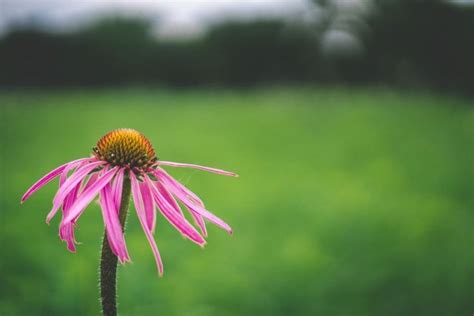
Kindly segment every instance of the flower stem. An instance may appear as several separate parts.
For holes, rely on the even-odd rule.
[[[107,237],[107,233],[105,229],[103,240],[100,267],[100,292],[101,296],[102,312],[104,316],[117,316],[116,290],[116,281],[117,257],[111,250]],[[119,214],[119,218],[123,232],[125,229],[125,224],[130,203],[131,184],[129,176],[125,176],[123,182],[123,186]]]

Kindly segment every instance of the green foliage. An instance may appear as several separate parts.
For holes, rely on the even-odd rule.
[[[85,28],[68,33],[48,33],[31,27],[16,30],[0,38],[0,86],[8,87],[53,86],[96,86],[130,84],[158,84],[176,87],[217,86],[227,87],[310,82],[347,84],[352,85],[383,84],[454,92],[472,96],[474,92],[474,42],[472,34],[474,27],[474,10],[472,6],[458,6],[449,1],[375,0],[372,13],[362,19],[354,12],[334,6],[334,1],[317,1],[321,6],[313,12],[320,18],[310,24],[304,19],[290,22],[277,19],[246,21],[227,21],[213,25],[202,38],[181,39],[180,41],[164,40],[153,37],[152,25],[146,20],[139,18],[104,17]],[[357,38],[355,47],[350,48],[351,33]]]
[[[51,183],[20,207],[19,200],[28,186],[47,171],[64,162],[88,155],[98,138],[111,129],[125,127],[137,128],[151,139],[160,159],[204,164],[239,172],[240,178],[235,179],[190,170],[170,169],[171,173],[202,197],[210,209],[230,223],[236,232],[231,236],[209,224],[209,242],[203,250],[183,238],[161,217],[157,224],[156,239],[165,262],[165,277],[158,278],[151,251],[132,208],[129,216],[126,238],[133,263],[119,267],[119,309],[123,315],[470,315],[473,310],[474,276],[473,190],[473,109],[463,101],[419,95],[402,95],[387,91],[353,90],[272,89],[251,91],[185,91],[126,89],[122,90],[1,93],[1,137],[0,258],[0,315],[93,315],[99,313],[97,277],[103,222],[98,205],[91,205],[80,220],[77,235],[81,243],[76,254],[69,254],[57,235],[58,217],[48,226],[43,223],[58,183]]]

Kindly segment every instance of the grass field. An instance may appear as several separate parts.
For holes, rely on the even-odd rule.
[[[126,237],[133,262],[119,268],[119,310],[122,315],[471,315],[474,311],[474,208],[473,193],[474,108],[465,101],[376,90],[274,89],[248,91],[182,91],[139,89],[43,92],[39,91],[0,93],[1,126],[0,269],[0,315],[97,315],[100,309],[97,293],[98,258],[103,226],[99,206],[88,207],[79,223],[77,238],[81,243],[76,254],[69,253],[58,237],[58,217],[48,226],[44,222],[58,183],[51,183],[21,206],[20,197],[29,186],[46,172],[67,161],[86,156],[100,136],[117,127],[130,127],[141,131],[150,138],[159,157],[165,160],[196,163],[232,170],[240,174],[240,178],[229,178],[192,170],[167,169],[202,197],[209,209],[227,221],[234,229],[233,237],[210,225],[208,244],[203,250],[184,239],[163,219],[159,219],[155,236],[165,264],[165,277],[158,278],[151,251],[133,210],[129,218]]]

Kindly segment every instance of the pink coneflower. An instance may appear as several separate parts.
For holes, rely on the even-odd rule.
[[[22,203],[43,186],[59,176],[59,188],[53,200],[53,206],[46,219],[47,224],[61,208],[62,214],[59,231],[60,238],[67,243],[67,247],[71,252],[75,252],[74,228],[80,216],[88,205],[98,194],[106,231],[106,240],[111,250],[122,264],[130,260],[123,231],[126,213],[121,209],[128,208],[130,188],[138,218],[152,249],[160,276],[163,272],[163,264],[153,236],[155,228],[157,209],[184,236],[202,247],[207,242],[203,238],[207,236],[205,219],[232,233],[230,226],[207,210],[199,197],[167,173],[161,166],[188,167],[229,176],[238,176],[234,173],[213,168],[196,165],[163,161],[159,161],[150,142],[145,136],[133,129],[117,129],[103,136],[93,149],[93,156],[72,161],[58,167],[47,174],[35,183],[21,198]],[[199,227],[199,231],[186,219],[178,202],[182,203]]]

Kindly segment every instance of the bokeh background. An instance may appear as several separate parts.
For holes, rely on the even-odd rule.
[[[98,205],[92,204],[81,218],[77,229],[78,251],[71,255],[58,237],[58,218],[48,226],[44,222],[58,183],[50,183],[20,207],[19,198],[30,185],[48,171],[65,162],[89,155],[95,142],[105,133],[119,127],[135,128],[149,137],[161,159],[207,165],[238,172],[241,178],[228,178],[193,170],[168,170],[203,198],[209,208],[234,227],[233,237],[210,225],[208,243],[203,250],[183,238],[161,217],[155,236],[165,264],[165,277],[158,278],[151,251],[132,208],[125,235],[133,262],[119,268],[119,310],[121,315],[468,315],[474,314],[474,108],[474,3],[470,1],[295,0],[215,1],[182,0],[171,3],[152,1],[122,1],[0,0],[0,250],[0,315],[96,315],[100,313],[97,284],[99,252],[104,225]]]

